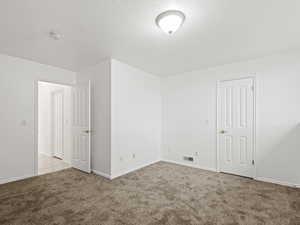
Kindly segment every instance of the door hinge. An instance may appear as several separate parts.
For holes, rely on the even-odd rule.
[[[253,159],[252,161],[252,165],[255,165],[255,161]]]

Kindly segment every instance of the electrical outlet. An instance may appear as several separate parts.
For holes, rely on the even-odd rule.
[[[132,154],[132,158],[135,158],[137,156],[134,154]]]
[[[198,156],[200,154],[197,152],[195,152],[195,156]]]
[[[120,161],[123,161],[123,157],[120,157]]]

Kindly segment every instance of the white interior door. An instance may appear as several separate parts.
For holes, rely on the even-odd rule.
[[[254,177],[254,148],[253,144],[254,126],[254,83],[252,78],[246,78],[237,80],[223,81],[219,83],[218,92],[218,131],[219,139],[218,137],[219,161],[220,171],[248,177]]]
[[[90,82],[85,83],[80,83],[73,87],[72,92],[72,146],[71,161],[72,167],[76,168],[83,171],[90,173],[91,172],[90,153],[91,132],[90,115],[91,108],[90,101]]]
[[[63,157],[64,151],[63,146],[63,139],[64,129],[63,125],[64,117],[64,109],[63,111],[64,105],[64,97],[62,89],[61,91],[57,91],[53,92],[52,97],[52,104],[53,108],[52,112],[53,126],[53,134],[52,132],[53,140],[53,145],[52,143],[53,149],[53,154],[54,156],[62,159]]]

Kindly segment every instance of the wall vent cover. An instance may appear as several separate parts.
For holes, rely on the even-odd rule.
[[[193,157],[185,156],[183,157],[184,161],[188,161],[193,162],[194,160],[194,158]]]

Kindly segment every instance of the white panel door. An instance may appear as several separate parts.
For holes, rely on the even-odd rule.
[[[52,134],[53,140],[52,144],[53,148],[53,152],[54,156],[62,159],[64,154],[63,143],[64,128],[63,124],[64,116],[64,110],[63,112],[64,102],[63,104],[64,98],[63,91],[61,90],[53,92],[52,97],[52,112],[53,130]]]
[[[76,168],[85,172],[91,173],[91,164],[90,153],[91,143],[90,145],[91,139],[91,134],[90,113],[91,109],[90,100],[90,83],[89,81],[85,83],[80,83],[73,87],[72,92],[72,142],[71,161],[72,167]]]
[[[254,83],[252,78],[248,78],[246,79],[223,81],[219,83],[218,97],[218,133],[219,137],[218,139],[220,171],[248,177],[254,177],[254,149],[253,145],[254,125]]]

